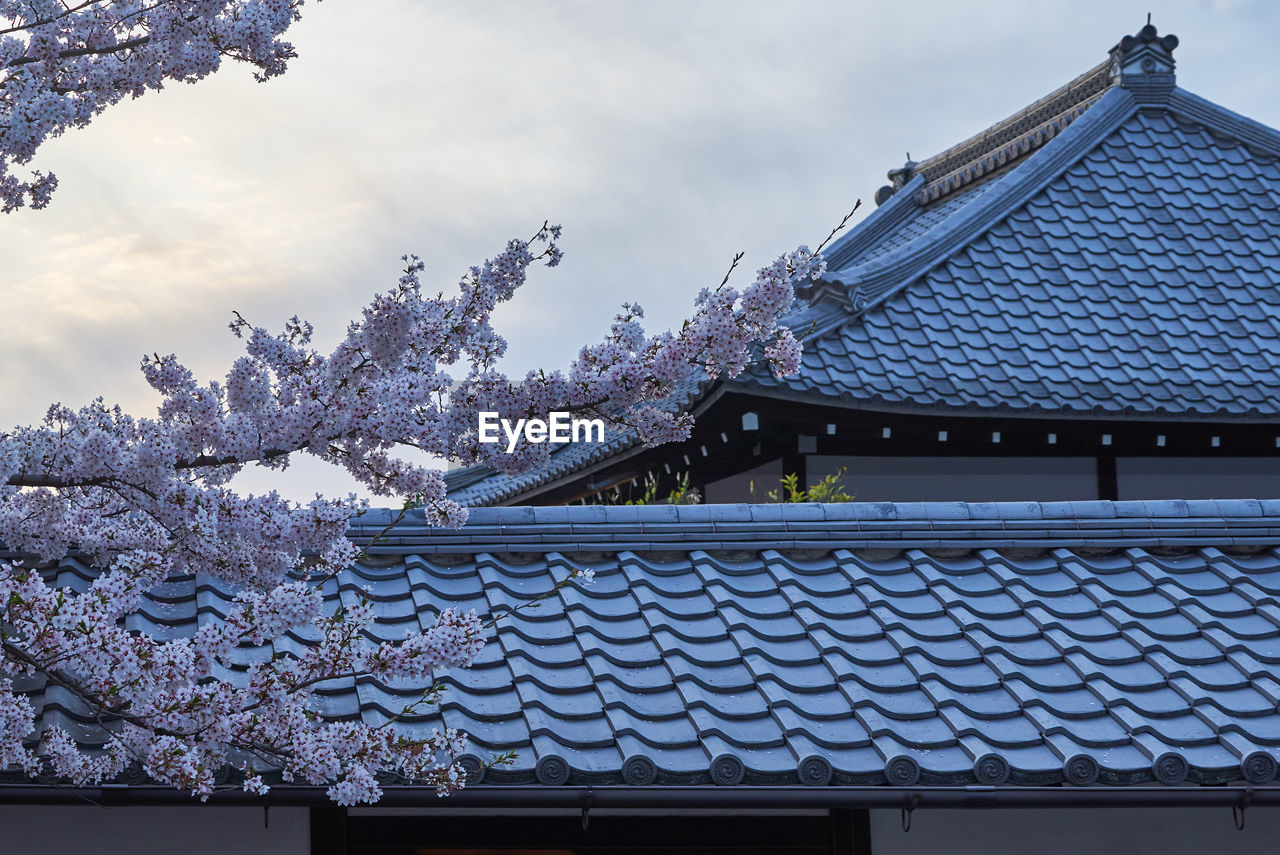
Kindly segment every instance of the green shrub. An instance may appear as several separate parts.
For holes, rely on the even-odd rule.
[[[793,473],[782,476],[779,489],[770,490],[765,494],[770,502],[783,503],[815,502],[834,503],[855,501],[854,495],[847,490],[843,482],[848,468],[843,467],[829,474],[816,484],[806,490],[800,488],[798,474]],[[749,486],[752,502],[761,501],[758,497],[755,482],[751,481]]]
[[[676,476],[676,487],[668,493],[665,499],[658,499],[658,478],[653,472],[647,473],[644,480],[644,491],[637,497],[632,495],[632,488],[628,485],[625,500],[621,485],[614,487],[610,490],[597,494],[594,501],[583,503],[606,505],[646,505],[663,504],[688,505],[701,503],[701,492],[690,484],[690,473],[686,471]]]

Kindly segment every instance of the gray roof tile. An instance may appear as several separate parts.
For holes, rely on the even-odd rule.
[[[1256,125],[1241,133],[1238,118],[1179,90],[1168,113],[1144,113],[1114,89],[1056,140],[995,180],[917,209],[887,233],[874,216],[831,248],[832,280],[848,288],[869,288],[873,307],[807,343],[800,376],[780,381],[755,370],[746,385],[842,401],[922,407],[1026,410],[1032,403],[1051,411],[1128,413],[1128,417],[1161,415],[1158,405],[1193,418],[1274,418],[1280,411],[1280,376],[1272,360],[1252,358],[1277,351],[1280,339],[1271,318],[1280,267],[1280,233],[1275,215],[1280,191],[1280,135]],[[970,222],[972,232],[954,248],[946,240]],[[880,272],[897,263],[899,278],[885,280]]]
[[[437,713],[397,725],[413,730],[444,723],[470,732],[476,755],[514,749],[518,762],[485,777],[499,783],[568,782],[621,783],[624,760],[642,754],[660,770],[656,785],[733,779],[740,764],[746,783],[800,783],[798,766],[812,754],[827,759],[834,783],[982,783],[1009,771],[1008,784],[1060,783],[1066,761],[1083,754],[1098,767],[1103,785],[1137,784],[1186,776],[1193,785],[1240,779],[1242,758],[1257,750],[1280,752],[1280,610],[1280,552],[1255,532],[1280,530],[1275,503],[1104,503],[1075,508],[1014,504],[925,506],[844,507],[841,514],[800,515],[788,507],[746,514],[820,532],[832,541],[828,550],[796,552],[778,531],[744,532],[733,559],[680,546],[682,539],[699,542],[715,517],[639,507],[616,525],[646,525],[645,554],[578,556],[552,540],[514,560],[503,548],[504,538],[547,521],[532,514],[479,516],[443,544],[410,520],[399,533],[404,558],[348,572],[327,589],[331,601],[369,583],[379,617],[372,635],[392,638],[415,619],[425,624],[456,595],[488,614],[502,612],[546,591],[574,565],[600,569],[596,586],[563,588],[535,608],[504,618],[474,668],[443,674],[447,690]],[[318,697],[325,715],[381,722],[400,710],[420,687],[365,681],[327,684]],[[209,621],[231,598],[206,581],[178,580],[155,592],[137,622],[191,632],[197,604]],[[87,744],[101,738],[75,698],[34,681],[23,684],[47,723],[68,723]],[[614,524],[567,508],[557,519],[607,538]],[[1093,536],[1119,517],[1131,521],[1134,533],[1101,550]],[[1024,524],[1015,541],[1028,551],[1000,553],[989,546],[1013,520]],[[873,558],[858,546],[873,525],[894,526]],[[942,560],[928,550],[959,532],[971,549]],[[303,652],[312,633],[300,632],[277,641],[276,652]],[[243,648],[241,664],[268,655],[265,649]],[[1230,542],[1250,538],[1265,549],[1237,550]],[[1167,537],[1183,541],[1177,549],[1155,547]],[[939,534],[941,523],[969,526]]]
[[[793,326],[808,334],[799,375],[779,380],[762,365],[727,383],[731,388],[852,406],[1093,415],[1110,418],[1275,421],[1280,415],[1280,368],[1272,357],[1280,343],[1280,135],[1178,89],[1163,112],[1144,111],[1125,89],[1107,84],[1074,107],[1080,116],[994,178],[976,184],[920,179],[831,247],[827,287],[849,294],[849,304],[796,302]],[[620,430],[605,443],[561,446],[544,467],[513,477],[479,467],[447,475],[452,495],[472,505],[509,501],[636,445],[634,433]],[[662,405],[689,410],[713,386],[699,372],[684,381]],[[741,518],[736,508],[716,512],[724,522]],[[622,522],[627,512],[618,509],[604,519]],[[1075,505],[1063,505],[1062,515],[1078,515]],[[903,505],[897,512],[909,520],[914,509]],[[930,512],[937,521],[946,516],[936,504]]]

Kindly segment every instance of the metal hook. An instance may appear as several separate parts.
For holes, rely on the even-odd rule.
[[[588,829],[589,821],[589,813],[593,799],[593,793],[589,785],[585,798],[581,816],[582,828],[584,832]]]
[[[1246,820],[1245,813],[1251,802],[1253,794],[1253,786],[1249,786],[1242,795],[1239,803],[1232,805],[1232,814],[1235,827],[1238,831],[1244,830]]]
[[[920,801],[920,793],[912,793],[912,798],[908,805],[901,808],[901,817],[902,829],[905,833],[910,831],[912,822],[912,814],[917,807]]]

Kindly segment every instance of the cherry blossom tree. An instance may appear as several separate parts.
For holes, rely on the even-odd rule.
[[[196,82],[218,69],[224,59],[250,64],[260,82],[283,73],[295,50],[281,35],[299,18],[302,0],[21,0],[0,0],[0,210],[10,212],[21,206],[46,207],[58,181],[53,174],[35,170],[26,178],[14,174],[14,167],[29,163],[43,142],[72,128],[85,126],[110,105],[163,88],[166,82]]]
[[[311,693],[327,681],[369,675],[380,681],[413,680],[428,687],[410,714],[435,701],[437,670],[467,665],[485,642],[481,617],[445,609],[432,628],[392,643],[371,643],[362,633],[375,618],[368,603],[323,614],[320,584],[361,556],[345,531],[366,504],[351,497],[292,504],[275,494],[241,497],[227,483],[247,464],[283,469],[294,454],[307,453],[344,468],[375,496],[403,499],[405,508],[421,508],[429,525],[459,526],[466,510],[447,497],[442,475],[399,454],[407,449],[515,471],[544,462],[550,445],[524,442],[513,452],[476,441],[479,412],[545,418],[553,409],[597,414],[653,443],[687,438],[691,419],[655,403],[695,365],[713,376],[741,372],[758,341],[777,372],[795,371],[799,345],[777,321],[791,304],[794,284],[822,273],[821,257],[802,248],[770,264],[742,293],[725,284],[700,294],[694,314],[678,332],[645,335],[639,306],[627,305],[602,343],[584,349],[567,372],[532,372],[515,381],[494,367],[507,345],[489,324],[493,308],[514,295],[534,261],[558,262],[557,227],[546,226],[530,241],[518,240],[461,279],[456,297],[423,296],[418,259],[408,258],[396,287],[375,297],[331,353],[311,347],[312,327],[294,317],[278,335],[237,318],[230,327],[247,345],[224,379],[201,385],[172,355],[144,357],[141,370],[162,399],[155,418],[135,418],[98,400],[77,410],[54,404],[41,424],[0,435],[0,542],[31,557],[0,564],[0,766],[15,765],[82,785],[110,778],[135,761],[153,778],[207,797],[222,766],[237,762],[249,792],[266,792],[260,769],[277,768],[288,779],[328,784],[331,797],[344,804],[375,801],[380,793],[375,774],[386,768],[447,793],[463,783],[456,759],[466,736],[447,729],[421,740],[387,727],[321,720]],[[166,579],[204,572],[239,593],[227,619],[202,626],[189,637],[161,640],[123,626],[146,592]],[[37,734],[35,710],[21,687],[54,684],[66,690],[111,734],[104,751],[86,751],[59,727]],[[299,626],[318,640],[301,655],[277,653],[233,676],[233,653],[240,645],[262,645]],[[49,565],[73,553],[97,572],[83,593],[58,585]],[[446,367],[465,371],[455,383]]]
[[[460,526],[467,511],[447,496],[441,472],[420,463],[423,453],[516,472],[545,462],[551,445],[521,442],[514,449],[478,442],[479,412],[495,412],[504,418],[545,418],[555,410],[597,416],[651,444],[687,438],[693,421],[661,401],[692,370],[731,377],[759,358],[781,375],[797,370],[801,346],[779,320],[792,304],[795,285],[822,275],[822,256],[803,247],[779,257],[741,291],[724,281],[699,293],[690,318],[676,332],[645,333],[640,305],[626,304],[601,343],[584,348],[567,371],[535,371],[514,379],[496,368],[508,345],[490,324],[496,306],[513,298],[534,263],[558,264],[560,228],[546,225],[465,274],[451,296],[423,291],[423,262],[409,255],[395,287],[374,297],[330,352],[314,347],[312,326],[295,317],[274,334],[236,315],[230,326],[245,348],[223,379],[202,383],[172,355],[148,354],[140,367],[161,401],[154,417],[136,418],[99,400],[77,409],[55,403],[40,424],[0,434],[0,542],[13,558],[0,560],[0,769],[8,767],[81,786],[108,780],[135,763],[151,777],[207,799],[227,765],[240,770],[245,791],[265,794],[264,771],[322,786],[342,805],[378,800],[377,772],[389,770],[447,794],[464,784],[457,758],[467,735],[443,728],[424,738],[390,726],[323,720],[313,693],[333,680],[414,681],[424,692],[402,715],[421,715],[438,699],[440,670],[466,666],[483,646],[487,627],[479,615],[445,608],[431,628],[393,643],[374,643],[363,633],[375,619],[368,601],[326,613],[320,586],[362,556],[346,532],[368,503],[353,496],[292,503],[275,494],[241,496],[229,483],[247,465],[283,470],[295,455],[308,454],[345,469],[372,494],[421,511],[428,525]],[[293,50],[279,38],[298,13],[298,0],[61,2],[0,0],[0,70],[0,195],[6,209],[47,204],[55,179],[41,173],[20,181],[7,170],[28,161],[43,139],[87,122],[108,105],[174,80],[196,80],[216,69],[223,56],[253,63],[262,79],[280,73]],[[230,614],[183,637],[160,639],[127,627],[127,619],[158,584],[202,573],[235,594]],[[57,685],[104,733],[105,746],[89,751],[59,726],[40,729],[31,693]],[[237,671],[237,649],[267,645],[294,629],[315,640],[303,653],[274,652]],[[70,555],[91,568],[92,582],[78,586],[60,582],[56,564]]]

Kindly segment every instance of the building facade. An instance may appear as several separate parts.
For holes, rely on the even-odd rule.
[[[448,690],[438,710],[399,723],[410,730],[449,725],[472,734],[468,788],[445,801],[414,783],[388,778],[379,808],[334,809],[319,789],[276,782],[267,802],[237,792],[237,772],[226,768],[214,806],[199,808],[133,769],[110,785],[86,789],[0,770],[0,822],[14,851],[225,852],[331,855],[433,853],[895,853],[1271,853],[1280,834],[1280,499],[1280,366],[1280,135],[1175,86],[1172,38],[1149,27],[1121,41],[1103,63],[1009,119],[935,157],[894,171],[875,212],[830,250],[830,273],[801,294],[789,322],[806,341],[801,374],[781,381],[754,369],[729,382],[690,376],[665,402],[699,418],[690,442],[646,450],[630,434],[558,449],[545,469],[514,478],[476,467],[449,473],[452,496],[477,509],[462,530],[439,531],[411,512],[323,591],[333,606],[369,591],[379,617],[372,634],[393,641],[455,604],[497,618],[495,635],[473,668],[444,675]],[[234,592],[200,578],[171,581],[130,620],[176,634],[226,614]],[[384,723],[426,688],[356,679],[326,688],[324,715]],[[859,503],[739,505],[748,485],[793,473],[808,484],[843,468]],[[569,508],[652,473],[668,484],[686,472],[711,505]],[[37,679],[20,685],[43,717],[91,744],[103,734],[77,698]],[[393,519],[390,512],[363,517],[350,536],[366,545]],[[594,585],[555,587],[574,567],[595,570]],[[486,769],[487,758],[508,750],[515,763]],[[81,573],[72,560],[50,573]]]
[[[788,322],[805,344],[800,374],[778,381],[762,365],[729,382],[691,378],[673,392],[668,405],[697,414],[695,433],[684,445],[645,449],[627,432],[602,445],[562,446],[543,470],[512,478],[479,468],[450,473],[455,496],[476,505],[587,502],[653,473],[668,485],[685,472],[710,502],[747,501],[749,481],[773,483],[788,472],[811,484],[844,467],[850,492],[865,501],[1248,498],[1280,493],[1280,134],[1176,87],[1173,55],[1178,40],[1148,27],[1117,45],[1104,62],[1020,112],[934,157],[893,170],[873,213],[828,250],[828,275],[802,292]]]

